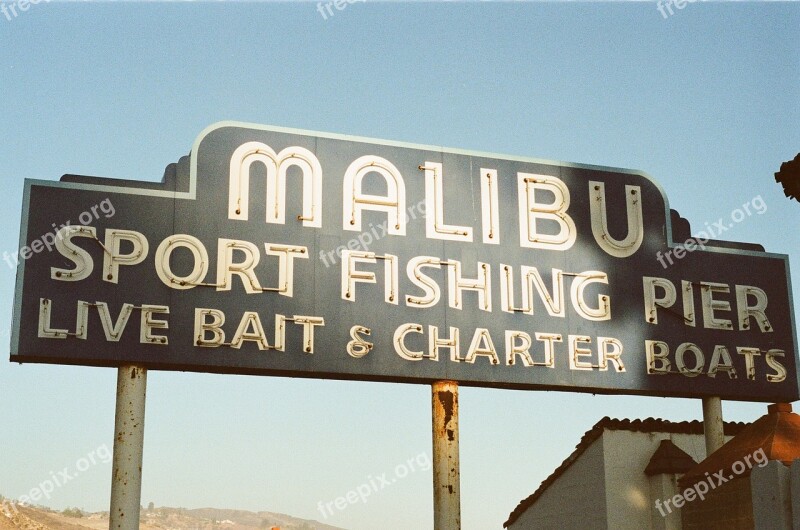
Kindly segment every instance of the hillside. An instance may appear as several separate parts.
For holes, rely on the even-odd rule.
[[[193,509],[161,507],[142,511],[140,530],[269,530],[276,527],[282,530],[343,530],[343,529],[314,521],[300,519],[282,514],[267,512],[254,512],[211,508]],[[108,512],[84,513],[78,518],[77,513],[67,514],[39,506],[35,507],[5,504],[0,504],[0,530],[105,530],[109,527]]]

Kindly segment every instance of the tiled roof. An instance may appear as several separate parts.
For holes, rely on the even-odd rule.
[[[681,487],[694,485],[698,480],[705,480],[705,473],[713,474],[723,471],[725,477],[734,478],[731,472],[734,464],[740,461],[743,467],[742,472],[736,474],[741,477],[748,476],[752,468],[759,464],[753,455],[762,449],[767,460],[778,460],[789,466],[795,459],[800,458],[800,415],[794,414],[790,404],[781,403],[768,406],[768,413],[748,426],[732,439],[691,470],[678,481]]]
[[[570,456],[548,477],[541,484],[533,494],[520,502],[503,525],[507,527],[517,520],[527,509],[533,505],[549,486],[553,484],[606,430],[613,431],[618,430],[622,431],[652,433],[689,434],[703,434],[703,423],[699,421],[672,422],[667,420],[652,418],[642,420],[614,419],[605,416],[589,430],[583,436]],[[744,429],[747,424],[736,422],[724,422],[724,435],[734,436]]]
[[[697,465],[697,462],[689,455],[675,444],[669,439],[665,439],[660,442],[659,446],[654,453],[644,471],[645,475],[652,476],[662,474],[683,474]]]

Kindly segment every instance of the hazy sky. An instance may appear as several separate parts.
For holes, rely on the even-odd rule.
[[[17,250],[24,177],[55,180],[67,173],[159,181],[166,165],[187,154],[199,131],[219,120],[234,120],[647,171],[665,188],[671,206],[700,228],[760,195],[768,209],[743,221],[727,232],[728,239],[762,243],[768,251],[789,254],[795,279],[800,277],[800,204],[785,199],[772,174],[800,150],[800,3],[692,3],[664,18],[653,3],[391,3],[366,0],[322,16],[314,3],[37,3],[0,18],[0,183],[3,193],[0,252]],[[153,372],[149,373],[142,502],[160,505],[267,510],[323,521],[317,507],[412,459],[422,462],[431,454],[430,390],[428,386]],[[700,400],[478,389],[461,389],[462,514],[464,530],[499,528],[515,505],[534,490],[572,450],[582,434],[603,416],[687,420],[701,417]],[[0,493],[17,498],[61,471],[88,467],[41,502],[57,508],[108,509],[111,467],[102,456],[112,447],[116,370],[7,363],[0,363]],[[431,528],[432,474],[418,467],[405,478],[324,520],[349,530]],[[0,261],[0,322],[10,323],[15,275]],[[723,403],[727,420],[751,421],[766,411],[766,404]],[[7,359],[8,331],[0,355]]]

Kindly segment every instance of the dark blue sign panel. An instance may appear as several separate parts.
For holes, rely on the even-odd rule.
[[[69,175],[56,182],[26,180],[11,361],[116,366],[127,363],[159,369],[421,383],[447,379],[474,386],[776,401],[798,400],[797,362],[787,257],[760,251],[760,247],[712,241],[712,225],[691,239],[687,225],[670,211],[665,194],[653,180],[639,172],[243,124],[220,123],[201,133],[189,156],[168,167],[161,184]]]

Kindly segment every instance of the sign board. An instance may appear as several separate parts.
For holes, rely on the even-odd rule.
[[[156,369],[417,383],[450,380],[472,386],[774,401],[798,400],[797,360],[787,257],[696,238],[676,245],[667,198],[657,183],[640,172],[236,123],[209,126],[197,139],[189,156],[168,167],[161,183],[66,175],[58,182],[26,180],[11,354],[11,361],[114,366],[133,363]]]

